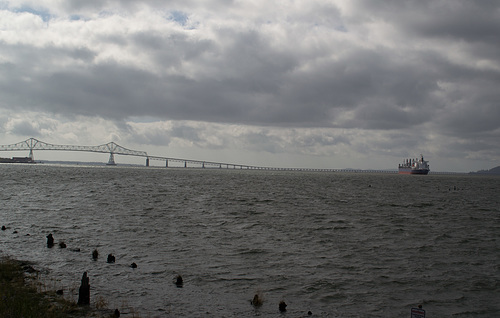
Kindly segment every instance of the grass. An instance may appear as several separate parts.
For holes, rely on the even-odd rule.
[[[28,263],[13,260],[0,260],[0,317],[9,318],[15,318],[19,317],[28,318],[39,318],[88,317],[115,317],[108,312],[104,313],[94,310],[89,307],[78,306],[75,302],[64,299],[64,297],[57,295],[55,291],[42,291],[37,289],[35,276],[35,284],[30,284],[26,272],[32,268]]]

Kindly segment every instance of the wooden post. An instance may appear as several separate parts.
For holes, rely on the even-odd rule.
[[[54,245],[54,239],[52,235],[53,234],[49,234],[47,237],[47,246],[48,248],[52,248]]]
[[[81,284],[79,291],[78,305],[90,305],[90,290],[89,279],[86,272],[85,271],[82,277]]]

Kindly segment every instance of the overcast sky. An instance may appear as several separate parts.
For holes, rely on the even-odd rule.
[[[500,166],[500,0],[438,0],[282,0],[278,1],[256,0],[149,0],[66,0],[0,0],[0,144],[11,144],[33,137],[52,144],[97,145],[113,141],[127,148],[145,151],[152,155],[269,166],[327,168],[395,168],[405,158],[424,155],[434,171],[473,171]],[[54,156],[46,152],[36,155],[38,160]],[[28,154],[2,152],[0,156]]]

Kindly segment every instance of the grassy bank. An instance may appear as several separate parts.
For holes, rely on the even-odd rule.
[[[34,273],[33,269],[29,263],[6,259],[0,260],[0,317],[10,318],[25,317],[23,318],[38,317],[42,318],[77,317],[115,317],[112,313],[94,310],[87,306],[85,307],[79,306],[75,303],[67,300],[61,295],[57,295],[56,291],[46,292],[40,291],[37,287],[38,282],[35,275],[28,275],[29,272]]]

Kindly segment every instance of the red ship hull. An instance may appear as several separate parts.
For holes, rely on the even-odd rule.
[[[403,168],[399,168],[399,174],[414,174],[427,175],[429,171],[428,169],[419,169]]]

